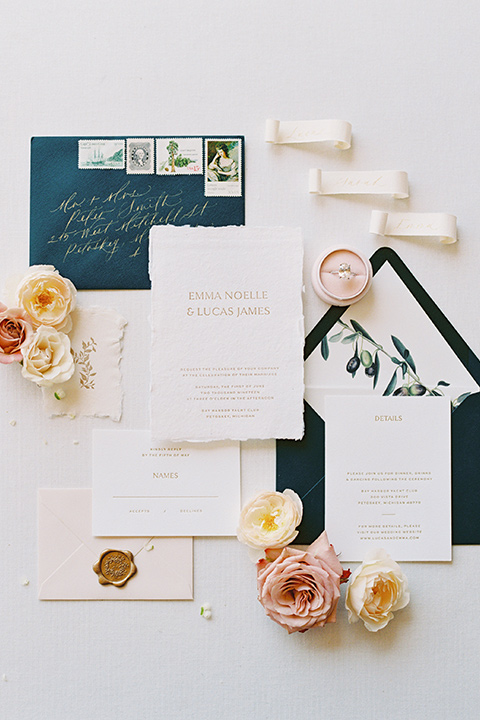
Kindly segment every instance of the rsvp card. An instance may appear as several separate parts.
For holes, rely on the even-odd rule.
[[[98,536],[214,536],[235,535],[240,507],[240,460],[239,443],[233,442],[199,444],[160,442],[153,445],[150,441],[150,432],[141,430],[93,430],[93,535]]]
[[[152,283],[151,426],[153,443],[163,438],[196,442],[229,439],[238,440],[279,438],[300,439],[303,435],[303,353],[304,337],[302,303],[303,244],[300,229],[230,227],[224,228],[156,227],[150,231],[150,275]]]
[[[326,400],[326,472],[325,521],[329,537],[343,561],[361,561],[367,549],[373,546],[382,547],[397,561],[451,561],[451,500],[450,399],[446,397],[394,397],[328,396]]]

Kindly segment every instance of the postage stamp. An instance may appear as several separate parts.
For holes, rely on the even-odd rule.
[[[205,139],[205,196],[231,196],[240,197],[242,193],[242,165],[241,138],[235,139]]]
[[[78,140],[78,169],[125,169],[125,140],[85,139]]]
[[[156,173],[162,175],[199,174],[203,174],[203,142],[201,137],[195,137],[193,138],[157,138],[156,143]]]
[[[127,174],[150,174],[154,173],[154,142],[153,138],[143,139],[141,138],[127,139]]]

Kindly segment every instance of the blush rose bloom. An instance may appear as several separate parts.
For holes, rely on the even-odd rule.
[[[237,536],[240,541],[252,548],[258,549],[273,548],[282,548],[291,543],[298,534],[296,527],[300,524],[303,513],[302,503],[298,495],[291,490],[287,489],[283,492],[263,492],[247,503],[241,511],[237,532]]]
[[[74,372],[75,368],[73,356],[71,350],[70,340],[67,335],[48,326],[40,326],[34,334],[30,343],[22,349],[23,362],[22,375],[40,386],[46,387],[55,384],[60,384],[70,379]]]
[[[317,540],[304,551],[290,547],[285,548],[281,551],[266,550],[266,559],[257,562],[257,572],[258,598],[269,617],[287,630],[289,634],[297,631],[302,633],[314,627],[322,627],[327,623],[336,622],[336,610],[340,593],[340,583],[343,571],[333,548],[329,543],[326,532],[323,532]]]
[[[30,342],[33,332],[31,322],[25,311],[19,308],[15,308],[9,309],[0,302],[0,364],[9,364],[15,361],[22,361],[22,356],[21,349]]]
[[[52,327],[58,330],[63,329],[68,332],[71,328],[71,323],[69,316],[76,303],[76,288],[70,280],[62,277],[54,267],[49,265],[37,265],[31,267],[29,272],[17,286],[15,302],[26,311],[31,318],[35,328],[41,325]]]
[[[346,593],[346,607],[348,611],[348,619],[351,624],[361,620],[369,631],[375,632],[385,627],[394,616],[394,612],[403,608],[409,603],[410,598],[407,579],[399,566],[383,549],[368,552],[361,566],[351,575]]]

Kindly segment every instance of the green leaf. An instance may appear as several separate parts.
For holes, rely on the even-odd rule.
[[[362,334],[364,337],[372,342],[376,342],[373,339],[361,325],[356,321],[352,319],[351,320],[351,324],[354,329],[358,332]]]
[[[391,358],[392,362],[393,362],[398,365],[402,365],[402,361],[397,359],[398,358],[393,357]]]
[[[326,336],[324,336],[321,341],[321,353],[324,360],[327,360],[329,356],[329,350],[328,341]]]
[[[387,396],[392,394],[396,387],[397,383],[397,370],[395,370],[392,377],[383,394],[383,396]]]
[[[373,389],[375,389],[378,381],[380,369],[380,359],[377,352],[375,355],[374,361],[375,365],[375,373],[373,379]]]
[[[441,398],[441,393],[440,393],[437,391],[433,389],[431,391],[430,389],[430,394],[436,396],[440,396]]]
[[[354,341],[357,337],[357,333],[356,333],[345,336],[342,340],[342,344],[348,344]]]
[[[413,358],[409,352],[408,353],[406,357],[405,355],[405,360],[413,371],[415,374],[416,372],[416,367]]]
[[[450,383],[445,382],[447,381],[440,380],[439,382],[438,380],[437,386],[444,386],[446,387],[450,385]]]
[[[404,359],[409,355],[409,352],[400,340],[396,337],[392,335],[391,338],[394,345],[397,350]]]
[[[402,378],[405,378],[405,376],[407,372],[407,366],[406,362],[403,362],[402,364],[401,362]]]
[[[341,338],[343,334],[343,328],[340,332],[330,337],[329,340],[331,342],[338,342]]]

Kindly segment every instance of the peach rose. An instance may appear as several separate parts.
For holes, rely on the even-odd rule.
[[[398,564],[382,549],[369,552],[362,564],[351,576],[346,593],[346,607],[348,611],[348,619],[351,624],[361,620],[369,631],[375,632],[385,627],[394,616],[394,612],[403,608],[409,603],[410,598],[407,579]]]
[[[293,541],[298,534],[296,528],[301,522],[303,511],[302,503],[298,495],[291,490],[287,489],[283,492],[263,492],[247,503],[241,511],[237,536],[240,541],[252,548],[259,549],[284,547]]]
[[[69,316],[76,303],[76,289],[69,279],[63,278],[53,266],[45,265],[37,265],[31,267],[29,272],[18,285],[16,291],[16,303],[31,316],[34,328],[42,325],[52,327],[58,330],[63,329],[69,330],[71,326]]]
[[[314,627],[322,627],[327,623],[336,622],[336,610],[340,592],[340,583],[343,571],[333,548],[329,543],[326,532],[323,532],[317,540],[304,551],[289,547],[285,548],[281,551],[266,550],[266,559],[257,562],[257,582],[260,602],[270,618],[292,633],[297,631],[302,633]]]
[[[23,362],[22,371],[22,376],[44,387],[65,382],[70,379],[74,372],[75,368],[73,356],[71,350],[70,340],[67,335],[48,326],[40,326],[33,336],[29,344],[22,349]]]
[[[22,360],[21,350],[31,339],[33,332],[30,319],[22,309],[16,308],[9,309],[4,305],[0,303],[0,364],[8,364]]]

